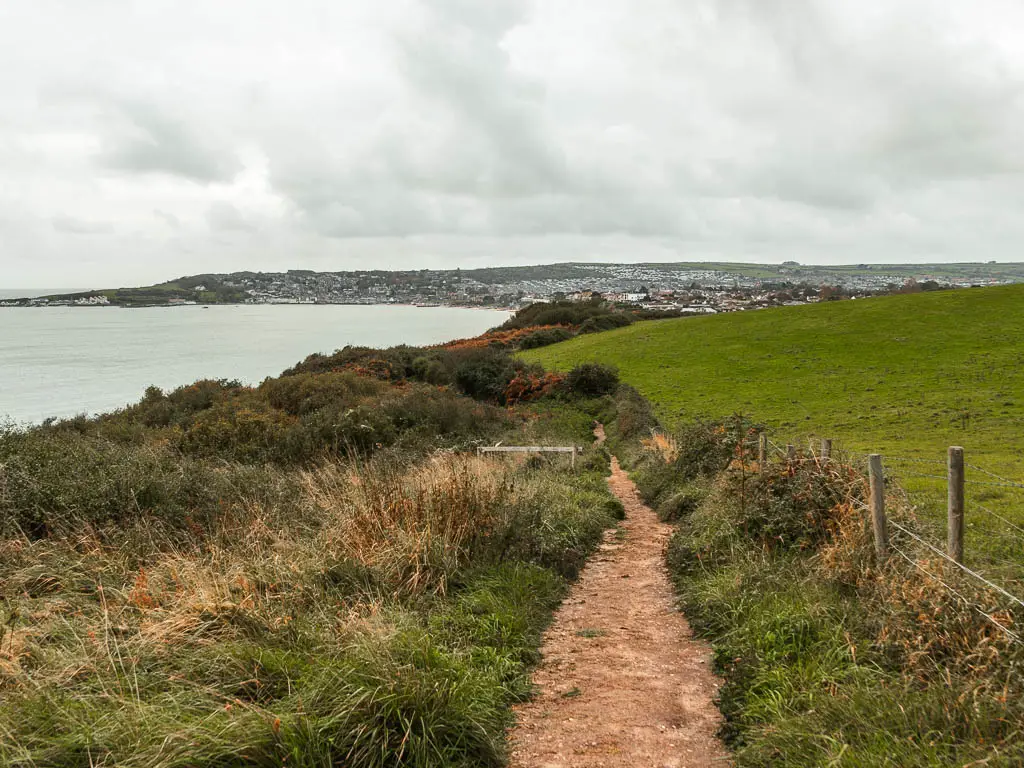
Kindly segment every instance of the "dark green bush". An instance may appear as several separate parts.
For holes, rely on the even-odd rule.
[[[618,313],[608,314],[592,316],[583,321],[579,328],[579,333],[584,334],[607,331],[630,325],[634,322],[633,316],[620,312]]]
[[[419,356],[412,362],[412,375],[417,379],[426,383],[439,386],[451,383],[451,374],[446,366],[438,356]]]
[[[618,371],[615,367],[597,363],[583,363],[575,367],[567,374],[563,385],[565,390],[572,395],[584,397],[597,397],[614,393],[619,385]]]
[[[519,349],[532,349],[550,345],[571,339],[573,335],[567,328],[556,327],[543,329],[538,330],[524,337],[519,343]]]
[[[615,317],[611,327],[618,327],[618,323],[627,325],[632,321],[628,314],[610,307],[601,299],[583,302],[558,301],[547,303],[534,303],[520,310],[499,328],[507,330],[520,329],[535,326],[561,325],[575,327],[585,323],[589,318],[600,318]]]
[[[359,376],[350,372],[327,372],[319,374],[306,373],[266,380],[260,385],[259,390],[273,407],[284,411],[289,414],[299,416],[329,406],[336,408],[364,402],[368,399],[382,396],[388,387],[378,380]]]
[[[510,356],[503,351],[488,349],[466,351],[461,355],[454,376],[454,382],[461,392],[478,400],[502,403],[508,383],[516,376],[516,369]]]
[[[635,449],[639,439],[650,436],[651,432],[658,426],[658,421],[648,400],[641,395],[631,385],[621,384],[615,392],[616,417],[614,421],[606,426],[613,441],[616,449],[629,447]]]

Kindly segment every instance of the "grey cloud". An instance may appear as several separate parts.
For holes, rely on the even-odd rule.
[[[296,204],[304,219],[320,232],[333,237],[378,236],[457,232],[483,234],[493,225],[498,232],[509,228],[496,220],[509,200],[550,195],[568,185],[567,167],[556,134],[543,113],[543,85],[514,72],[501,43],[508,30],[527,19],[527,3],[510,0],[485,7],[462,0],[446,0],[428,5],[418,25],[398,33],[393,47],[403,80],[406,102],[397,118],[383,124],[367,146],[347,162],[334,158],[330,147],[322,145],[304,155],[279,158],[273,165],[273,186]]]
[[[178,272],[219,268],[402,266],[575,259],[687,258],[828,261],[1015,259],[1024,228],[1017,211],[1024,194],[1023,6],[1001,0],[960,3],[806,0],[649,0],[641,10],[627,0],[551,3],[530,0],[410,0],[324,4],[300,0],[287,8],[264,0],[182,1],[125,15],[118,3],[87,4],[37,0],[11,12],[19,23],[0,27],[0,210],[18,210],[14,221],[0,217],[0,243],[18,242],[20,272],[87,268],[89,281],[125,282],[129,273],[160,279],[169,260]],[[228,234],[255,231],[244,249],[223,249]],[[66,235],[106,233],[100,255],[90,238]],[[75,35],[49,36],[54,17]]]
[[[171,228],[175,230],[179,230],[183,227],[181,220],[173,214],[158,209],[154,209],[153,214],[156,218],[164,222]]]
[[[171,116],[153,104],[136,100],[120,102],[117,107],[126,124],[116,136],[108,138],[108,145],[101,154],[100,160],[106,167],[131,173],[148,174],[167,174],[180,177],[199,183],[228,182],[241,170],[241,166],[231,147],[215,147],[210,145],[184,122]]]
[[[224,201],[217,201],[210,206],[206,218],[209,228],[216,232],[229,232],[233,231],[244,232],[251,232],[256,230],[256,226],[251,222],[231,203]]]
[[[114,232],[114,226],[108,222],[100,222],[81,219],[63,214],[52,217],[51,222],[53,229],[62,233],[80,235],[107,234]]]

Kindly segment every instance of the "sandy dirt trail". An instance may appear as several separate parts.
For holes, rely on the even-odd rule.
[[[674,592],[664,565],[664,548],[672,530],[639,500],[635,486],[613,458],[613,472],[608,484],[627,509],[621,532],[610,531],[599,551],[592,557],[546,633],[542,648],[543,660],[534,675],[538,696],[516,709],[517,725],[512,731],[512,765],[516,768],[581,768],[611,766],[692,768],[729,765],[726,750],[714,735],[722,719],[714,701],[719,682],[712,673],[709,647],[693,639],[685,618],[675,608]]]

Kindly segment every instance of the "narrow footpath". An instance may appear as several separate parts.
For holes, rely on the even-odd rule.
[[[729,765],[728,753],[715,736],[721,717],[714,703],[719,683],[711,671],[710,649],[693,638],[684,616],[675,609],[675,595],[664,564],[664,549],[672,530],[639,500],[635,486],[613,458],[609,486],[625,506],[626,518],[619,531],[610,531],[555,616],[542,645],[543,660],[533,676],[538,692],[534,699],[516,708],[517,724],[512,731],[512,765],[516,768],[586,768],[604,766],[694,768]]]

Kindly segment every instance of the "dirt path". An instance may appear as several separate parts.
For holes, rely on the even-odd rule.
[[[663,551],[672,529],[640,502],[634,485],[614,459],[610,487],[626,507],[623,534],[611,531],[556,614],[542,646],[543,661],[533,676],[539,692],[533,700],[517,708],[517,725],[511,733],[514,768],[575,768],[611,766],[692,768],[729,765],[726,751],[714,735],[721,717],[713,701],[719,681],[711,674],[709,647],[692,639],[686,619],[674,608],[674,593],[665,569]]]

